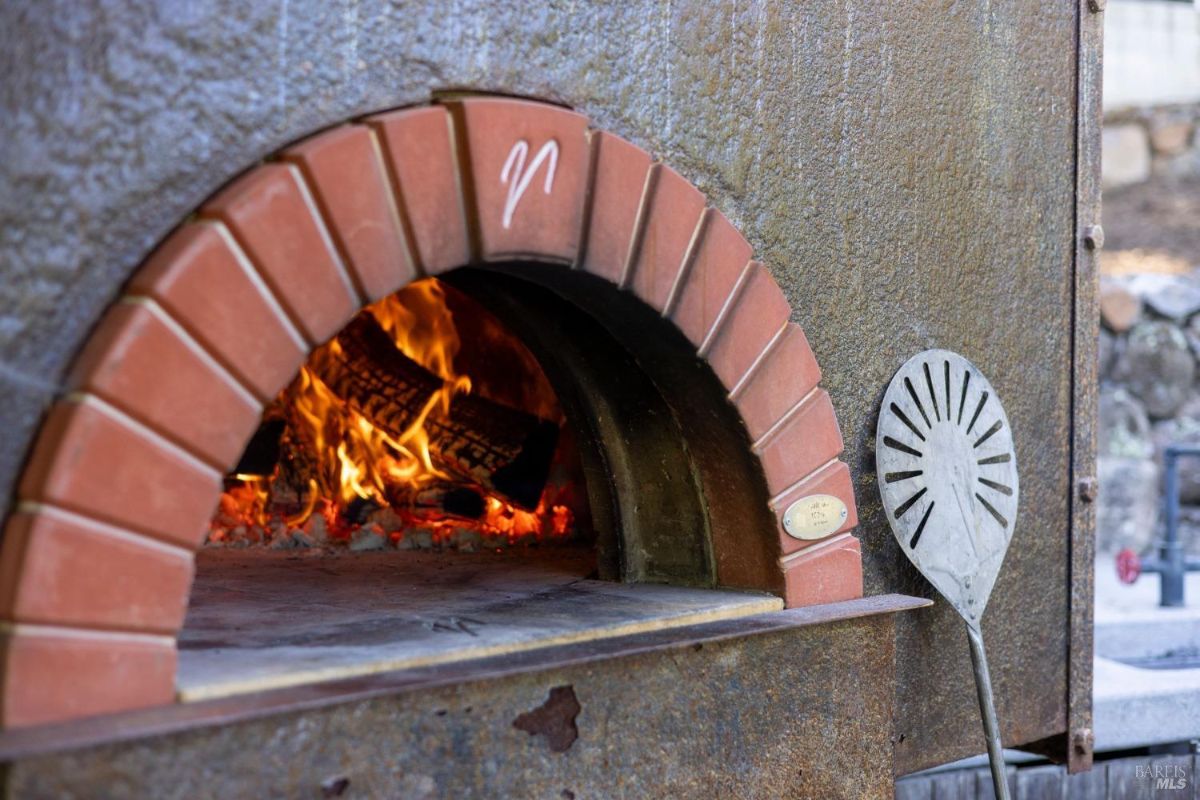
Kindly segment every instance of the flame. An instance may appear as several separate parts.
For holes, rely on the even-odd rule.
[[[342,402],[321,380],[310,366],[303,367],[298,380],[288,392],[288,399],[306,427],[302,433],[317,456],[319,467],[316,479],[320,493],[344,505],[357,499],[371,500],[381,506],[390,506],[389,491],[405,490],[416,491],[436,479],[450,477],[435,466],[425,425],[430,418],[448,416],[454,395],[471,391],[470,379],[455,372],[453,364],[461,345],[440,284],[426,279],[367,308],[367,313],[372,314],[402,352],[442,380],[444,384],[430,396],[421,412],[398,438],[373,425],[369,420]],[[335,338],[312,355],[314,364],[340,355],[340,344]]]
[[[267,521],[266,505],[269,499],[269,493],[261,476],[243,475],[235,475],[236,480],[241,480],[241,484],[230,489],[222,498],[222,511],[236,517],[243,525],[265,525]]]
[[[299,507],[279,516],[288,527],[301,527],[312,515],[320,513],[332,538],[350,538],[353,526],[342,513],[356,502],[367,501],[380,509],[392,509],[407,526],[431,531],[435,542],[447,541],[455,531],[472,526],[482,534],[514,541],[566,535],[573,521],[569,508],[550,502],[549,492],[535,511],[524,511],[476,487],[484,497],[484,515],[473,521],[427,518],[414,510],[416,495],[435,482],[464,484],[462,475],[450,475],[432,450],[426,423],[449,415],[455,396],[472,392],[472,380],[454,368],[462,344],[442,286],[436,279],[424,279],[366,308],[400,351],[443,381],[407,429],[397,436],[379,428],[338,397],[319,377],[324,360],[341,357],[341,346],[336,338],[316,350],[295,381],[280,394],[279,405],[290,410],[285,444],[302,458],[309,476],[307,490]],[[241,482],[223,494],[218,520],[267,528],[272,484],[279,479],[279,467],[271,478],[235,475]],[[220,541],[222,533],[216,524],[209,540]],[[393,541],[403,538],[403,533],[390,533]]]
[[[307,521],[314,511],[319,498],[319,483],[314,479],[310,479],[308,483],[308,499],[305,505],[298,514],[285,517],[285,521],[289,526],[294,527],[302,525]]]

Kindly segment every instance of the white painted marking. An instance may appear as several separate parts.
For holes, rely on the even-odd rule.
[[[505,229],[510,228],[516,208],[542,164],[548,160],[544,182],[544,194],[551,194],[557,165],[559,150],[557,141],[552,139],[544,143],[534,157],[527,171],[525,167],[529,151],[529,143],[522,138],[514,144],[503,166],[500,176],[501,183],[509,188],[503,212],[502,224]]]
[[[303,172],[293,164],[287,164],[290,175],[298,189],[314,223],[330,258],[333,263],[353,306],[357,308],[367,304],[366,298],[362,296],[330,233],[330,224],[324,217],[317,204]]]
[[[143,307],[161,322],[195,355],[257,414],[262,412],[263,403],[252,390],[190,334],[184,326],[179,322],[153,298],[148,296],[125,296],[119,302]],[[273,398],[263,398],[268,401]]]
[[[175,644],[175,637],[148,633],[77,628],[57,625],[0,622],[0,634],[73,639],[78,639],[90,641],[99,640],[116,643],[149,644],[173,648]]]
[[[95,395],[81,392],[72,392],[64,398],[69,402],[85,404],[130,430],[162,449],[171,453],[197,470],[205,473],[219,481],[223,475],[223,471],[209,464],[191,451],[172,441],[122,410]]]
[[[759,354],[743,376],[738,381],[729,393],[730,399],[736,401],[739,396],[752,379],[759,368],[769,357],[772,352],[787,332],[789,322],[785,321],[780,330],[775,333],[763,351]]]
[[[194,557],[194,550],[175,543],[157,539],[145,534],[119,527],[79,512],[35,501],[21,501],[16,508],[19,512],[42,515],[60,520],[101,533],[109,537],[190,560]]]
[[[272,309],[286,331],[302,352],[309,353],[317,343],[308,342],[291,316],[242,247],[233,234],[224,223],[218,220],[202,220],[201,224],[211,225],[222,238],[228,249],[234,256],[236,262],[267,303]]]

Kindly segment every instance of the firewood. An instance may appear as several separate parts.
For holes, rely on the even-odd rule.
[[[269,476],[279,461],[281,454],[281,440],[286,424],[285,419],[274,418],[263,421],[249,442],[240,460],[233,470],[234,474],[261,476]]]
[[[419,514],[438,516],[448,515],[468,519],[478,519],[483,516],[486,510],[486,503],[484,498],[475,488],[454,484],[435,483],[417,493],[411,504],[411,510]]]
[[[547,479],[558,438],[558,424],[472,394],[460,394],[453,398],[448,417],[437,410],[426,418],[424,426],[439,461],[469,477],[485,489],[495,493],[528,510],[537,505]],[[371,315],[361,314],[337,338],[338,347],[328,348],[324,358],[314,360],[313,371],[334,394],[380,429],[398,437],[416,421],[434,393],[443,387],[443,381],[400,351]]]

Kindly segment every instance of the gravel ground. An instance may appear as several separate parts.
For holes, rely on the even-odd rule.
[[[1106,192],[1103,199],[1103,224],[1106,242],[1101,264],[1103,273],[1158,272],[1181,273],[1190,271],[1200,265],[1200,177],[1182,178],[1162,177],[1145,183]]]

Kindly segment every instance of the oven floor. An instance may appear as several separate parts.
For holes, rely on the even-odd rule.
[[[202,550],[197,557],[197,571],[188,614],[179,641],[178,692],[182,701],[188,701],[487,656],[760,613],[783,608],[781,599],[756,593],[588,580],[594,561],[592,551],[562,547],[514,553],[352,553],[322,557],[265,551]]]

